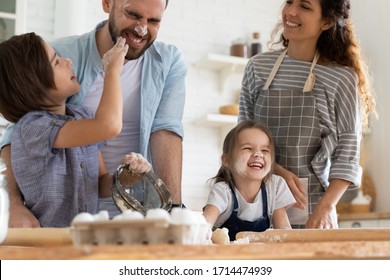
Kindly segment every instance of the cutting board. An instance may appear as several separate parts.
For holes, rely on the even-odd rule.
[[[248,238],[251,243],[259,242],[266,243],[289,242],[309,242],[344,241],[390,241],[390,229],[376,228],[352,229],[270,229],[263,232],[238,232],[235,239]]]

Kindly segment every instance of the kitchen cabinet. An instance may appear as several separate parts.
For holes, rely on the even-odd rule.
[[[217,54],[209,53],[194,65],[196,67],[216,71],[219,73],[219,88],[223,91],[226,80],[234,73],[239,74],[243,74],[245,69],[248,59],[244,58],[226,55]]]
[[[390,228],[390,213],[384,212],[370,212],[366,213],[344,213],[339,215],[339,227],[342,228]]]
[[[0,42],[9,38],[16,34],[20,34],[25,32],[26,10],[26,6],[27,0],[9,0],[5,1],[0,1]]]

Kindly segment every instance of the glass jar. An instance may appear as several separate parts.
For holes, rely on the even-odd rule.
[[[262,52],[262,46],[260,40],[260,34],[259,32],[255,32],[251,35],[253,36],[252,39],[250,46],[250,57],[252,57]]]
[[[6,178],[4,172],[6,168],[4,163],[1,159],[0,162],[0,244],[3,242],[6,237],[8,229],[9,215],[9,198],[7,189]]]
[[[248,57],[248,49],[247,45],[243,40],[239,39],[236,39],[238,40],[233,41],[231,46],[230,49],[230,55],[233,56],[241,57],[246,58]]]

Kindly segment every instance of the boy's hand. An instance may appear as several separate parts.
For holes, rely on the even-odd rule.
[[[122,67],[124,63],[124,59],[127,53],[129,47],[126,43],[125,39],[122,37],[118,37],[118,39],[115,45],[110,50],[105,53],[102,60],[103,64],[103,69],[105,73],[106,73],[112,69],[122,69]]]

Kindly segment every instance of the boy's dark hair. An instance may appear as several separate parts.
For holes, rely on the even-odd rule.
[[[266,182],[272,176],[274,168],[275,162],[275,157],[274,144],[271,133],[268,128],[264,125],[258,122],[251,120],[244,120],[235,126],[226,136],[223,145],[223,155],[228,156],[228,161],[230,161],[233,153],[236,148],[238,134],[243,130],[247,129],[254,128],[258,129],[263,132],[268,136],[270,144],[270,151],[271,159],[272,163],[270,172],[266,176],[263,181]],[[216,176],[210,179],[217,183],[223,181],[228,183],[231,185],[235,185],[233,176],[231,172],[227,167],[222,164]]]
[[[0,112],[4,118],[11,122],[15,123],[28,112],[48,109],[44,102],[49,89],[55,89],[54,73],[46,51],[45,44],[42,38],[34,33],[26,33],[26,34],[14,36],[0,44]]]

